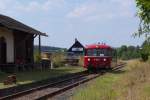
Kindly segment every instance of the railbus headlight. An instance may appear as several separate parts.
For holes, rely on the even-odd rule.
[[[106,61],[105,57],[103,60]]]
[[[89,61],[90,61],[90,58],[86,59]]]

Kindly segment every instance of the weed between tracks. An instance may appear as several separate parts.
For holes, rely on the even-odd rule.
[[[150,63],[145,63],[135,60],[131,60],[133,61],[128,61],[128,63],[126,67],[121,71],[111,72],[104,75],[98,78],[93,81],[89,82],[86,87],[78,89],[75,93],[70,99],[73,100],[150,100]]]

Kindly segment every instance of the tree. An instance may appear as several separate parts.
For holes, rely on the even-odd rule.
[[[128,46],[125,45],[121,46],[121,51],[127,51],[127,47]]]
[[[132,46],[128,46],[128,50],[131,51],[135,51],[136,49],[136,47]]]
[[[143,61],[147,61],[150,54],[150,41],[146,40],[145,40],[142,45],[141,53],[141,57]]]
[[[139,28],[137,33],[135,33],[136,37],[137,35],[140,36],[144,34],[148,40],[149,37],[150,39],[150,0],[136,0],[136,4],[138,9],[137,14],[138,15],[140,19],[140,23]]]

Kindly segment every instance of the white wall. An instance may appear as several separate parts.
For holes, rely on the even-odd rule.
[[[5,37],[7,45],[7,63],[13,63],[14,61],[14,39],[13,32],[12,31],[7,29],[7,28],[0,27],[0,37],[3,37],[1,36]]]

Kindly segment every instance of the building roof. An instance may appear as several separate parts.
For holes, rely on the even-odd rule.
[[[104,44],[94,44],[90,45],[86,45],[86,47],[84,48],[89,49],[93,49],[97,48],[102,49],[110,49],[112,48],[108,45]]]
[[[72,48],[83,48],[84,50],[84,46],[76,39],[75,38],[75,42],[68,50],[68,52],[72,52]]]
[[[35,29],[20,22],[14,19],[4,15],[0,14],[0,25],[12,30],[16,30],[21,31],[32,34],[40,35],[47,36],[46,33],[43,33],[37,30],[35,30]]]

